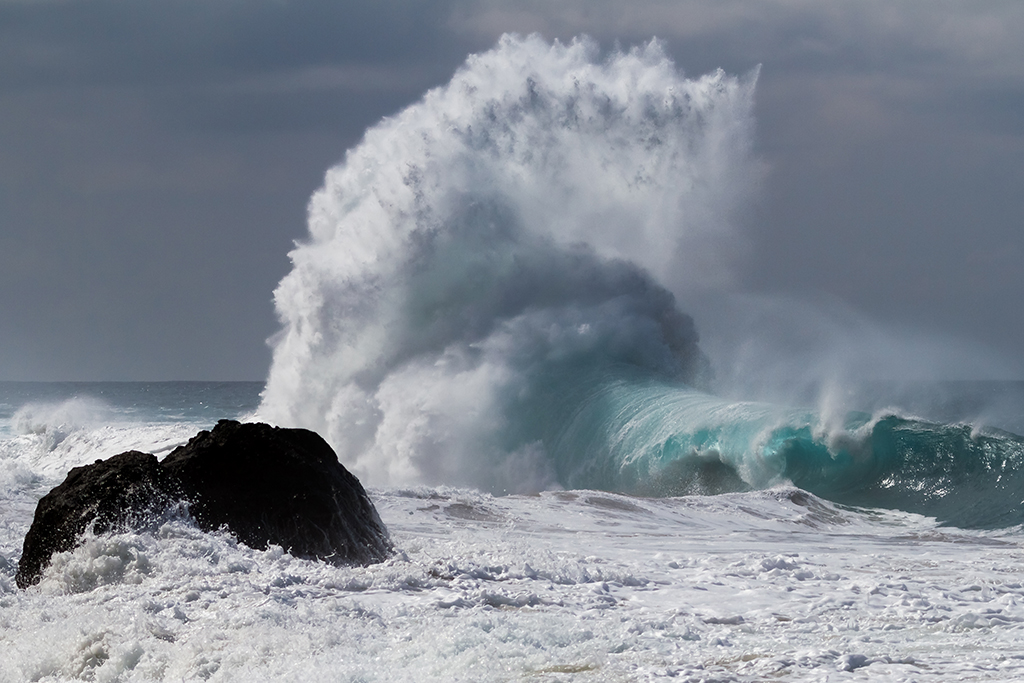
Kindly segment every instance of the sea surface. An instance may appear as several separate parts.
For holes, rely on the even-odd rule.
[[[377,566],[341,568],[291,557],[280,548],[252,551],[226,534],[205,534],[184,520],[171,520],[151,532],[87,538],[77,550],[57,555],[38,587],[17,590],[13,576],[36,501],[75,467],[131,448],[163,454],[221,418],[251,418],[259,405],[262,383],[0,383],[0,680],[9,681],[271,681],[617,681],[1020,680],[1024,673],[1024,535],[1019,525],[968,529],[895,508],[843,506],[790,484],[731,494],[648,497],[588,489],[553,489],[527,495],[498,495],[448,486],[374,487],[368,489],[397,547],[393,558]],[[1020,395],[1020,382],[958,386],[971,406],[983,395]]]

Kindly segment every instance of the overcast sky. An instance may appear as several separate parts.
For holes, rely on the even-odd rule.
[[[749,247],[737,268],[735,290],[739,294],[827,302],[856,319],[926,337],[947,338],[1024,378],[1024,2],[961,1],[685,0],[414,1],[408,0],[0,0],[0,380],[265,379],[271,355],[265,340],[277,330],[271,292],[289,268],[287,252],[305,233],[305,205],[326,171],[371,125],[446,81],[469,53],[487,49],[507,30],[566,40],[585,32],[609,49],[660,37],[682,70],[694,76],[719,67],[740,75],[762,64],[757,90],[757,153],[768,171],[743,231]],[[981,372],[972,360],[949,375]],[[699,306],[694,315],[714,343],[714,323],[702,325]]]

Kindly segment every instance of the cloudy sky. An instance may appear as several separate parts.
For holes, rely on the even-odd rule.
[[[1024,2],[755,0],[508,0],[377,0],[0,0],[0,380],[265,379],[271,355],[265,340],[277,330],[271,291],[289,268],[287,252],[305,233],[305,205],[324,175],[368,127],[446,81],[469,53],[489,49],[503,32],[537,32],[552,40],[588,33],[608,49],[661,37],[680,68],[694,76],[719,67],[740,75],[762,64],[757,93],[757,153],[767,171],[759,196],[741,229],[748,247],[736,266],[734,294],[746,301],[795,301],[779,319],[796,338],[815,335],[791,311],[827,311],[843,320],[831,330],[860,326],[882,331],[871,339],[947,340],[950,350],[937,365],[949,376],[1024,375]],[[694,314],[711,347],[728,326],[703,319],[697,303]]]

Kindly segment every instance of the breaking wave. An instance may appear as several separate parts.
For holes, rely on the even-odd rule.
[[[505,36],[493,50],[470,57],[449,83],[375,127],[328,174],[309,205],[309,238],[290,253],[293,267],[274,293],[282,325],[258,417],[280,424],[310,428],[324,434],[347,466],[371,485],[452,484],[510,493],[556,487],[594,488],[650,495],[723,492],[791,483],[843,503],[897,507],[972,526],[1021,522],[1019,469],[1023,442],[1013,435],[922,421],[892,413],[852,414],[839,421],[771,404],[725,401],[706,392],[711,375],[693,321],[678,305],[690,290],[727,283],[730,257],[740,247],[733,227],[759,177],[759,164],[751,153],[753,96],[757,72],[739,78],[716,72],[693,80],[682,76],[657,42],[603,56],[589,39],[550,45],[537,37]]]

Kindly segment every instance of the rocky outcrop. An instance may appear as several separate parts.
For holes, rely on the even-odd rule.
[[[65,481],[40,500],[23,548],[16,579],[21,588],[38,582],[53,553],[73,549],[90,524],[96,533],[140,528],[182,501],[199,527],[209,531],[225,527],[245,544],[261,550],[273,543],[300,557],[320,559],[337,564],[367,564],[384,560],[392,551],[387,531],[361,484],[338,461],[331,447],[313,431],[223,420],[211,431],[203,431],[159,462],[153,455],[132,451],[71,470]]]
[[[213,530],[226,525],[239,540],[252,547],[263,549],[269,544],[279,545],[295,555],[345,563],[367,564],[383,560],[391,550],[384,525],[359,481],[340,464],[334,451],[316,432],[300,429],[282,429],[263,424],[222,421],[210,432],[203,431],[167,456],[160,465],[178,481],[190,506],[190,512],[202,529]]]

